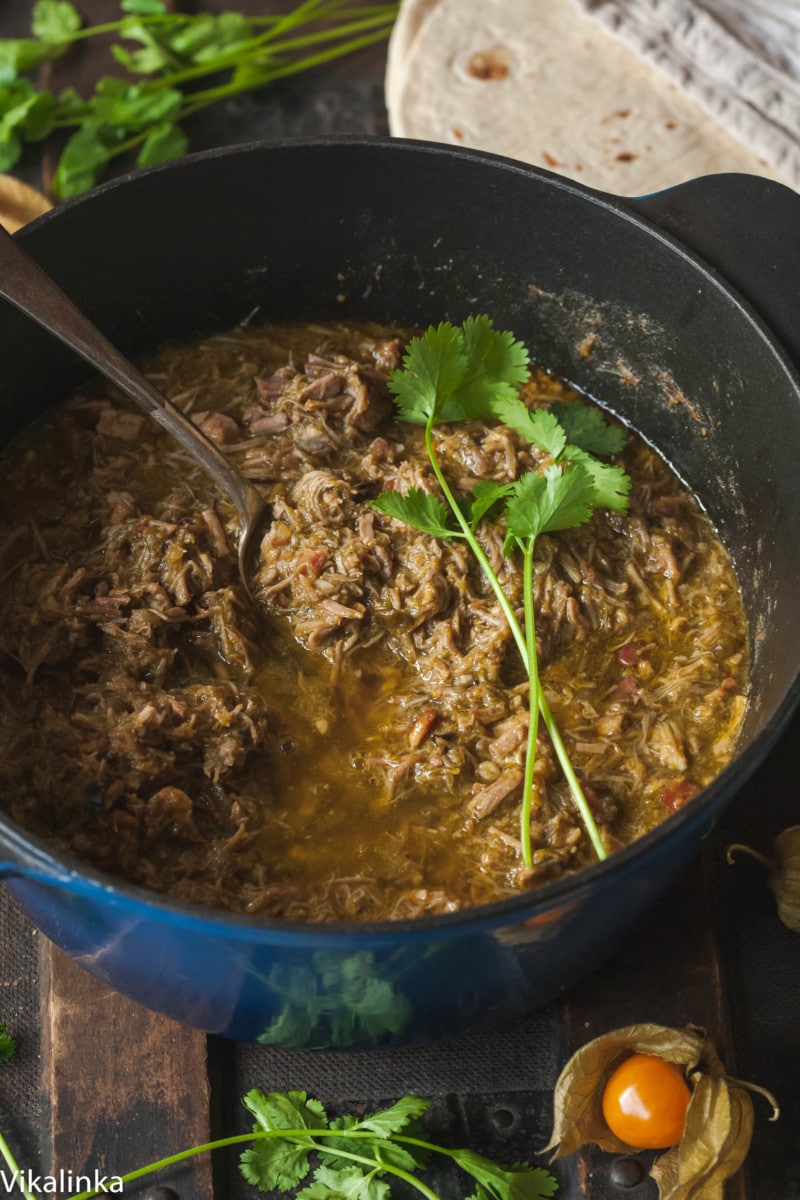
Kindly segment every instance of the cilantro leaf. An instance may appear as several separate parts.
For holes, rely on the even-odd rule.
[[[483,518],[500,499],[508,495],[513,489],[514,483],[499,484],[492,481],[482,481],[475,485],[472,495],[472,501],[466,514],[470,527],[474,530]]]
[[[437,497],[419,488],[411,487],[405,497],[396,492],[383,492],[373,502],[373,507],[432,536],[447,539],[463,536],[449,524],[449,513],[443,502]]]
[[[411,1122],[419,1120],[430,1107],[430,1101],[414,1096],[405,1096],[389,1108],[370,1115],[362,1119],[359,1123],[359,1128],[373,1130],[382,1138],[388,1138],[406,1128]]]
[[[53,191],[61,199],[66,199],[77,195],[94,185],[101,170],[116,154],[118,145],[126,137],[123,129],[86,122],[69,139],[62,153],[53,181]]]
[[[429,328],[423,336],[411,340],[403,361],[404,369],[393,372],[389,380],[390,389],[396,397],[401,419],[420,423],[478,419],[490,415],[492,402],[499,397],[512,398],[528,376],[528,351],[510,332],[497,332],[488,316],[468,317],[458,329],[448,322]]]
[[[292,1139],[261,1139],[240,1155],[240,1169],[246,1181],[266,1192],[277,1189],[283,1192],[290,1191],[305,1179],[311,1168],[308,1154],[314,1145],[305,1146],[296,1144]]]
[[[478,1182],[477,1196],[481,1199],[487,1195],[497,1200],[549,1200],[557,1189],[557,1180],[543,1168],[530,1168],[526,1163],[512,1169],[504,1168],[470,1150],[449,1151],[455,1162]]]
[[[155,92],[147,91],[144,84],[131,84],[126,81],[107,76],[102,78],[96,85],[95,95],[90,103],[91,114],[98,124],[104,126],[118,126],[134,133],[151,125],[169,121],[179,110],[183,101],[182,93],[178,89],[162,88]]]
[[[289,1191],[302,1181],[311,1169],[309,1155],[317,1146],[311,1135],[293,1133],[285,1138],[278,1137],[260,1140],[241,1155],[240,1162],[242,1173],[247,1180],[263,1191],[274,1190]],[[253,1089],[243,1097],[243,1104],[256,1118],[255,1131],[266,1131],[316,1129],[326,1128],[328,1124],[326,1112],[319,1101],[308,1098],[305,1092],[266,1093]]]
[[[529,410],[521,400],[515,399],[500,398],[491,405],[492,412],[506,425],[514,430],[539,449],[550,455],[554,459],[560,455],[566,444],[566,435],[562,426],[555,414],[550,411],[542,409]]]
[[[259,1126],[265,1130],[279,1130],[284,1129],[295,1130],[328,1128],[328,1119],[324,1107],[318,1100],[308,1098],[304,1091],[292,1091],[285,1093],[264,1093],[254,1088],[243,1097],[243,1104],[255,1117]]]
[[[69,42],[82,25],[82,19],[77,9],[65,0],[38,0],[33,9],[31,27],[34,36],[45,42],[58,43]]]
[[[132,74],[146,75],[161,71],[167,72],[170,67],[179,67],[179,61],[172,52],[168,41],[159,31],[131,18],[124,26],[123,37],[140,43],[140,48],[132,50],[115,43],[111,48],[112,56]]]
[[[163,0],[121,0],[120,6],[121,10],[127,13],[138,16],[159,15],[164,15],[167,11]]]
[[[188,151],[188,139],[178,125],[170,122],[165,122],[152,127],[144,140],[136,160],[139,167],[147,167],[182,156]]]
[[[575,463],[562,470],[556,463],[540,474],[529,472],[517,480],[506,508],[506,517],[509,535],[521,542],[537,538],[540,534],[566,529],[585,523],[591,516],[596,494],[591,476],[582,464]]]
[[[449,402],[441,403],[440,420],[472,419],[485,418],[491,415],[493,402],[499,398],[513,399],[521,385],[527,380],[529,356],[526,347],[509,332],[496,331],[490,318],[485,315],[469,316],[461,327],[462,342],[468,365],[465,378]]]
[[[5,1023],[0,1023],[0,1062],[9,1060],[16,1053],[16,1042],[12,1035],[7,1032]]]
[[[623,468],[603,462],[575,446],[567,445],[561,457],[563,461],[581,464],[590,474],[595,488],[596,495],[594,503],[596,507],[609,509],[619,512],[626,512],[628,508],[628,496],[631,486],[631,480]]]
[[[551,406],[550,410],[563,427],[568,442],[589,453],[610,455],[620,452],[624,446],[626,437],[624,430],[616,426],[608,424],[600,410],[579,401],[556,401]]]
[[[53,44],[33,39],[0,39],[0,85],[6,85],[16,80],[19,74],[36,69],[44,62],[59,57],[67,47],[63,43]]]
[[[315,1171],[314,1182],[297,1193],[298,1200],[388,1200],[390,1193],[390,1185],[371,1172],[366,1175],[354,1164],[339,1168],[322,1165]]]
[[[378,1174],[384,1174],[383,1167],[390,1169],[395,1168],[412,1172],[426,1165],[428,1157],[416,1147],[402,1145],[391,1140],[391,1136],[377,1134],[372,1138],[359,1137],[355,1145],[358,1152],[375,1158]],[[339,1152],[352,1152],[354,1139],[349,1136],[354,1130],[365,1133],[363,1123],[350,1114],[331,1120],[330,1128],[341,1132],[341,1136],[325,1138],[318,1147],[320,1155],[330,1164],[342,1167],[349,1165],[349,1159],[341,1156]]]
[[[411,340],[403,360],[404,368],[391,373],[388,383],[389,389],[395,395],[401,419],[422,424],[435,417],[445,408],[464,377],[468,364],[461,333],[449,323],[443,322],[437,327],[430,326],[424,335]]]

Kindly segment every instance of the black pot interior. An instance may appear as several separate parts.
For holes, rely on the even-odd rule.
[[[355,143],[242,148],[187,160],[103,189],[41,221],[22,236],[27,247],[123,350],[133,355],[167,341],[194,338],[245,320],[364,318],[422,325],[484,311],[526,341],[536,359],[592,394],[659,448],[708,509],[734,559],[752,628],[754,696],[746,736],[751,737],[785,707],[800,664],[800,498],[796,464],[800,455],[800,397],[794,377],[757,322],[691,255],[658,235],[621,203],[578,190],[564,181],[478,155],[399,143]],[[87,373],[72,355],[18,312],[0,308],[0,435],[4,443]]]

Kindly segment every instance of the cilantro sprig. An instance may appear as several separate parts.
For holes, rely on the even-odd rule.
[[[254,1088],[243,1097],[243,1104],[254,1119],[253,1132],[222,1138],[175,1154],[119,1177],[126,1184],[204,1152],[251,1143],[240,1156],[240,1170],[246,1181],[262,1192],[296,1192],[297,1200],[391,1200],[391,1180],[403,1180],[428,1200],[440,1200],[436,1192],[417,1175],[437,1156],[449,1158],[474,1180],[476,1188],[470,1200],[547,1200],[555,1194],[558,1182],[547,1170],[522,1163],[507,1169],[469,1149],[451,1149],[421,1138],[420,1120],[429,1107],[428,1100],[407,1095],[388,1108],[360,1118],[348,1114],[330,1121],[323,1105],[302,1091],[268,1094]],[[77,1194],[72,1200],[92,1200],[99,1192],[97,1188]]]
[[[626,511],[630,481],[623,469],[597,459],[596,454],[614,455],[623,448],[625,432],[607,423],[599,411],[577,401],[553,403],[549,410],[530,410],[517,395],[528,376],[529,352],[508,332],[496,331],[489,316],[470,317],[458,328],[445,321],[409,343],[402,369],[393,373],[389,382],[401,420],[424,424],[426,451],[444,500],[417,487],[405,494],[383,492],[374,503],[377,509],[436,538],[463,540],[469,545],[505,616],[529,677],[529,719],[521,817],[522,860],[525,866],[532,866],[531,817],[538,724],[541,715],[589,837],[600,860],[606,857],[606,849],[540,682],[536,649],[533,568],[537,538],[586,523],[598,507]],[[465,505],[457,500],[438,461],[433,438],[434,427],[444,422],[497,418],[527,440],[542,455],[541,466],[510,483],[480,482]],[[475,533],[480,522],[498,514],[501,501],[506,530],[504,554],[523,554],[524,629]]]
[[[285,15],[245,16],[237,12],[188,14],[168,12],[163,0],[121,0],[119,19],[85,27],[78,8],[67,0],[39,0],[33,7],[30,38],[0,39],[0,172],[15,166],[26,143],[37,142],[58,130],[70,131],[53,179],[55,197],[66,199],[92,188],[115,157],[135,151],[137,167],[149,166],[184,154],[189,146],[182,122],[203,108],[314,67],[388,37],[399,2],[362,6],[350,0],[304,0]],[[72,88],[55,93],[38,87],[26,76],[44,63],[61,57],[83,41],[102,35],[115,37],[110,51],[126,75],[100,78],[91,97],[82,97]]]

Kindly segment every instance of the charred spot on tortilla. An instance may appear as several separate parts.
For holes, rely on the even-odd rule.
[[[467,69],[470,75],[480,80],[493,81],[505,79],[509,74],[510,68],[511,52],[502,46],[495,46],[488,50],[476,52],[470,58],[467,65]]]

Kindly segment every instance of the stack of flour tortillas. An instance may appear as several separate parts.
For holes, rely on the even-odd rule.
[[[386,96],[392,135],[480,148],[533,163],[602,190],[624,195],[646,194],[709,173],[735,171],[767,175],[800,189],[800,0],[567,0],[403,0],[389,48]]]

